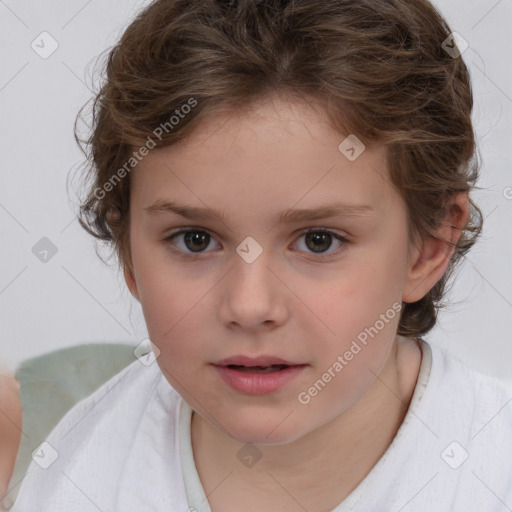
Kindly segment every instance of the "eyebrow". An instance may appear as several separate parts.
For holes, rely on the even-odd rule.
[[[363,216],[374,211],[372,207],[368,205],[339,203],[338,201],[315,208],[307,209],[289,209],[274,215],[271,220],[276,224],[281,224],[322,219],[336,217]],[[225,220],[223,212],[213,209],[192,206],[166,200],[159,199],[142,210],[151,215],[163,213],[174,213],[188,219],[201,219],[205,220],[214,217],[218,217],[223,223]]]

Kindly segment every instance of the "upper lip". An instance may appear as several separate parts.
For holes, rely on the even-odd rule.
[[[215,365],[220,366],[226,366],[230,365],[245,366],[251,367],[252,366],[257,366],[266,367],[274,365],[281,365],[294,366],[301,363],[295,363],[285,360],[281,358],[267,355],[264,355],[256,357],[250,357],[242,355],[238,355],[236,356],[230,357],[216,362]]]

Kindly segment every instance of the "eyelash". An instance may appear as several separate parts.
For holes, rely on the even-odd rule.
[[[307,253],[318,259],[326,259],[331,256],[338,254],[343,251],[350,242],[347,238],[333,231],[323,228],[316,228],[314,229],[310,229],[299,234],[299,238],[311,233],[316,234],[326,234],[330,235],[335,239],[341,242],[342,246],[338,250],[327,253]],[[163,240],[164,243],[171,245],[175,238],[185,233],[193,232],[194,233],[205,233],[211,236],[209,232],[203,229],[190,227],[178,230]],[[192,253],[183,252],[179,249],[177,249],[181,257],[194,259],[208,251]]]

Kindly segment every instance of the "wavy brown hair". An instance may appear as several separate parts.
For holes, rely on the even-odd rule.
[[[471,192],[479,176],[471,114],[473,102],[469,72],[461,56],[452,58],[442,46],[452,32],[441,15],[428,0],[245,0],[156,0],[142,10],[108,53],[104,79],[93,101],[91,133],[86,140],[79,138],[75,122],[75,137],[87,158],[87,195],[80,203],[79,222],[88,233],[108,244],[119,259],[119,268],[131,267],[129,234],[130,178],[127,171],[114,183],[115,174],[152,138],[157,127],[167,122],[168,128],[155,146],[166,146],[188,137],[207,115],[221,111],[232,111],[277,94],[319,104],[333,128],[345,134],[354,134],[366,144],[386,144],[390,180],[407,204],[410,241],[433,236],[447,214],[448,202],[458,192]],[[421,300],[403,306],[397,334],[419,337],[433,328],[446,291],[447,282],[461,258],[472,247],[482,230],[482,213],[470,197],[470,213],[445,274]],[[170,129],[168,120],[192,99],[197,103]]]

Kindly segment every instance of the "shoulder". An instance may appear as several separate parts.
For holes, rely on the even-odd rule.
[[[439,346],[431,344],[430,346],[432,351],[432,373],[435,379],[446,384],[451,384],[453,390],[463,390],[464,392],[474,394],[474,396],[489,395],[495,400],[502,400],[503,398],[512,399],[512,380],[506,380],[485,372],[461,360],[458,356]]]
[[[156,496],[167,486],[161,482],[175,482],[165,493],[168,500],[181,500],[183,495],[175,492],[181,486],[179,458],[176,448],[181,397],[164,377],[157,362],[136,360],[105,383],[93,393],[80,401],[64,416],[38,449],[43,461],[48,460],[44,465],[33,459],[23,480],[13,510],[29,510],[36,506],[36,496],[38,510],[55,512],[68,510],[63,504],[72,502],[80,505],[80,511],[92,510],[90,501],[86,500],[79,489],[88,489],[87,495],[101,510],[115,510],[117,500],[138,499],[147,494],[149,483]],[[173,463],[166,464],[167,459],[161,454],[169,454]],[[143,490],[132,482],[144,482]]]
[[[80,447],[86,439],[98,439],[98,433],[103,431],[105,436],[112,436],[114,431],[120,437],[115,441],[129,444],[129,436],[135,433],[136,428],[151,401],[162,399],[162,393],[165,393],[164,401],[173,415],[180,398],[178,393],[169,385],[162,373],[155,359],[141,357],[135,360],[105,382],[93,392],[80,400],[64,415],[48,435],[45,440],[57,449],[61,446],[69,454]]]
[[[471,509],[480,510],[489,509],[491,503],[498,496],[505,501],[512,501],[512,487],[510,479],[512,463],[507,453],[512,453],[512,382],[486,373],[462,361],[455,355],[438,347],[433,347],[432,374],[432,384],[428,401],[427,413],[424,419],[438,438],[437,452],[441,455],[444,478],[465,491],[463,496],[460,490],[457,498]],[[488,493],[492,485],[494,495]]]
[[[431,344],[432,364],[429,384],[425,391],[432,413],[439,417],[441,421],[447,417],[453,422],[462,422],[471,427],[467,430],[473,442],[479,439],[489,439],[493,436],[508,439],[508,443],[512,446],[512,381],[499,378],[474,367],[461,360],[454,354],[441,347]]]
[[[147,366],[139,360],[135,360],[105,382],[93,392],[74,405],[64,416],[59,424],[64,423],[72,424],[86,414],[91,413],[91,417],[97,417],[103,414],[108,415],[121,411],[127,404],[126,396],[130,396],[130,407],[134,410],[148,399],[162,375],[156,362]]]
[[[507,453],[512,453],[512,383],[485,373],[459,359],[457,355],[437,344],[425,342],[421,368],[411,405],[397,435],[381,468],[379,483],[383,497],[387,495],[396,505],[403,500],[403,492],[409,493],[416,489],[419,481],[427,482],[421,493],[421,502],[415,510],[427,510],[426,503],[437,504],[437,510],[494,510],[496,496],[512,503],[512,487],[510,478],[512,463]],[[396,488],[390,488],[388,482],[397,481]],[[489,493],[490,487],[495,494]]]
[[[16,400],[20,423],[23,427],[23,436],[20,430],[13,430],[10,439],[0,431],[0,456],[11,471],[4,494],[4,506],[9,507],[17,496],[19,482],[23,479],[31,460],[32,453],[73,406],[94,392],[111,378],[137,359],[135,353],[135,346],[122,343],[89,343],[60,349],[22,361],[17,368],[14,376],[10,376],[11,392],[10,401]],[[0,410],[4,410],[5,399],[0,392]],[[0,480],[9,473],[0,469]],[[0,413],[0,421],[7,421],[6,417]],[[14,435],[18,432],[17,445]],[[16,394],[12,392],[15,387]]]

